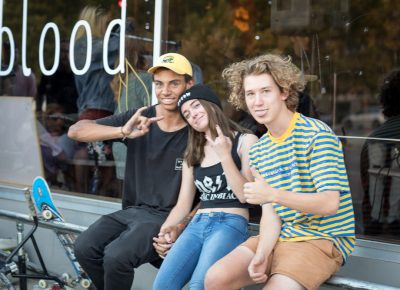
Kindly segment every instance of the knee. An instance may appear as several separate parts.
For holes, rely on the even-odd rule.
[[[134,268],[136,268],[142,264],[140,260],[138,254],[141,252],[135,251],[135,244],[128,245],[119,243],[114,243],[109,245],[105,248],[103,260],[103,266],[105,271],[109,273],[127,273],[132,272]]]
[[[74,251],[75,255],[78,260],[81,260],[90,253],[89,247],[90,243],[89,244],[85,232],[82,232],[77,238],[74,243]]]
[[[218,267],[214,265],[207,272],[205,278],[204,285],[206,290],[219,290],[226,289],[227,285],[229,285],[229,281],[228,276],[224,273],[227,273],[225,271],[221,271]]]
[[[100,244],[96,243],[97,239],[92,234],[89,227],[89,230],[82,232],[77,238],[74,242],[74,253],[78,261],[81,261],[91,259],[96,259],[101,258],[103,254],[101,248]]]
[[[118,255],[111,255],[105,254],[103,263],[104,271],[107,273],[127,273],[132,272],[134,267],[132,261],[129,261],[126,256]]]

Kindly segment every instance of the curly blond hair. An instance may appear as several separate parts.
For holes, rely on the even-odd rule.
[[[228,86],[230,90],[230,95],[228,101],[237,109],[247,110],[243,85],[245,77],[252,75],[259,75],[267,73],[267,74],[271,75],[281,92],[289,94],[286,101],[287,108],[292,111],[295,112],[298,104],[298,93],[304,90],[305,84],[306,83],[299,68],[292,63],[290,57],[284,57],[273,54],[266,54],[254,58],[234,63],[225,68],[222,73],[223,79],[227,81]]]

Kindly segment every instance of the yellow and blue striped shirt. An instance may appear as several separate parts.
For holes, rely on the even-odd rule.
[[[290,125],[284,134],[276,139],[268,133],[261,137],[257,143],[253,145],[250,151],[250,162],[263,177],[270,186],[283,190],[305,194],[311,194],[331,190],[340,192],[340,202],[338,211],[335,215],[323,216],[306,213],[277,204],[273,204],[273,208],[282,221],[282,226],[279,241],[301,241],[313,239],[327,239],[332,241],[341,252],[345,261],[354,248],[355,242],[355,228],[353,207],[344,160],[341,142],[328,126],[321,121],[303,116],[296,112]]]

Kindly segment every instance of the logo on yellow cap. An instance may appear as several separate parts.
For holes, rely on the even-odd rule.
[[[163,58],[162,62],[165,63],[173,63],[174,59],[174,57],[172,56],[167,56]]]

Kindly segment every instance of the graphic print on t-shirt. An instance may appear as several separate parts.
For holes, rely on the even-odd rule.
[[[203,180],[195,180],[195,184],[201,193],[200,199],[203,201],[216,200],[227,200],[236,199],[236,197],[227,183],[225,173],[220,175],[210,176],[204,176]]]

